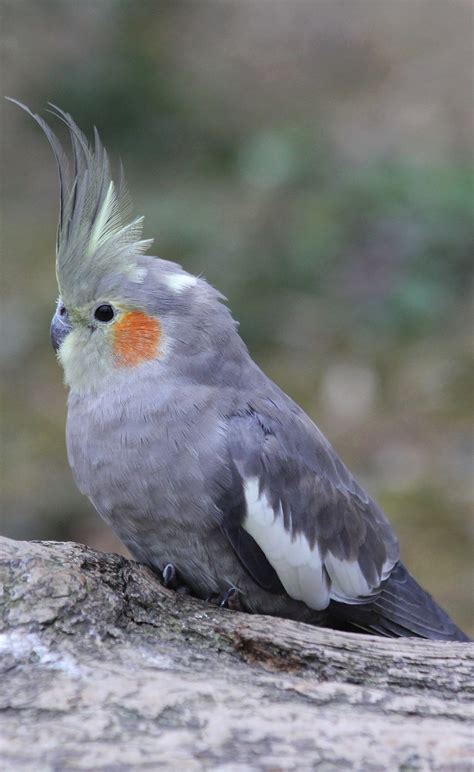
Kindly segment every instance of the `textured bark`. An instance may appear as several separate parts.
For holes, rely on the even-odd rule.
[[[317,629],[299,623],[226,611],[164,589],[148,569],[116,555],[102,554],[77,544],[15,542],[0,538],[1,580],[3,586],[0,645],[1,660],[0,769],[5,770],[57,770],[216,769],[231,772],[251,769],[386,770],[469,770],[474,756],[472,700],[474,689],[474,647],[470,644],[381,639]]]

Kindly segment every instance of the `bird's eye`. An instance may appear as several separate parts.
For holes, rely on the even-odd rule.
[[[94,318],[101,322],[107,322],[111,321],[114,317],[114,310],[112,306],[108,304],[102,304],[97,307],[94,313]]]

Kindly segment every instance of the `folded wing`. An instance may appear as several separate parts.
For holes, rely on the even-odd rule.
[[[241,505],[227,514],[224,526],[240,559],[259,582],[255,549],[250,543],[256,544],[273,570],[273,591],[278,591],[281,585],[290,596],[314,609],[325,609],[332,600],[348,604],[362,604],[377,596],[398,560],[398,543],[383,513],[356,482],[324,437],[306,415],[291,403],[291,410],[281,409],[275,401],[261,400],[229,420],[229,448],[236,475],[242,488]],[[264,569],[268,584],[269,570]],[[242,537],[243,532],[251,538]]]

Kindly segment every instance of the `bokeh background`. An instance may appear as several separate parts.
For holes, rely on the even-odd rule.
[[[147,1],[2,0],[2,92],[21,99],[37,112],[50,100],[70,112],[88,133],[95,123],[114,159],[122,158],[138,213],[146,214],[145,235],[155,237],[155,252],[209,278],[227,297],[254,358],[315,419],[353,471],[385,509],[399,533],[405,562],[465,629],[474,634],[472,599],[473,524],[469,508],[472,492],[470,347],[472,323],[469,289],[473,244],[472,139],[473,5],[459,0],[309,0]],[[54,242],[57,211],[57,184],[53,159],[44,137],[25,114],[4,101],[2,110],[2,362],[4,370],[2,408],[2,533],[19,539],[75,539],[103,549],[122,549],[75,488],[66,460],[64,441],[66,395],[49,341],[48,327],[55,303]]]

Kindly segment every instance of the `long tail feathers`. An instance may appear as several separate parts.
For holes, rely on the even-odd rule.
[[[453,622],[445,612],[439,607],[428,593],[420,587],[400,562],[395,568],[379,596],[369,604],[355,605],[332,603],[329,610],[332,618],[337,626],[347,630],[363,631],[374,634],[389,637],[417,637],[434,640],[455,641],[466,641],[470,640]]]

